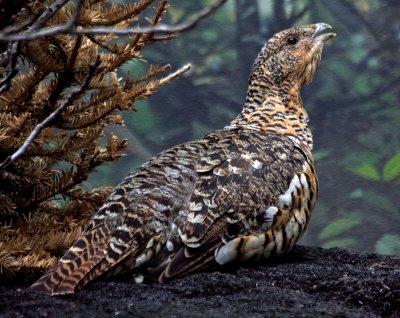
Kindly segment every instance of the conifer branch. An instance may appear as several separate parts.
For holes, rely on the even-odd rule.
[[[18,68],[16,64],[18,56],[19,46],[19,42],[11,42],[7,51],[1,54],[0,59],[0,65],[2,66],[8,63],[8,73],[4,79],[0,83],[0,94],[9,88],[11,81],[15,76],[18,72]],[[57,0],[49,6],[35,21],[28,29],[28,32],[37,30],[50,20],[59,9],[66,4],[70,0]],[[82,5],[83,1],[79,0],[78,3],[76,13],[70,21],[71,26],[75,24],[80,12]],[[12,33],[13,29],[10,28],[3,31],[3,33],[8,34]]]
[[[78,87],[72,89],[68,96],[64,99],[63,103],[54,111],[34,128],[22,145],[17,151],[3,161],[0,166],[0,173],[9,165],[18,158],[25,153],[27,149],[30,144],[39,134],[43,129],[50,125],[53,121],[57,119],[60,114],[77,98],[86,90],[90,82],[94,75],[96,70],[100,63],[99,59],[95,64],[90,65],[88,74],[86,78],[82,84]]]
[[[102,27],[118,30],[132,27],[134,22],[148,15],[154,4],[153,17],[148,18],[148,25],[152,28],[159,24],[166,11],[168,0],[137,0],[122,5],[109,1],[73,0],[53,0],[46,2],[37,0],[33,9],[22,3],[0,33],[9,36],[37,33],[44,29],[61,26],[72,33],[56,33],[50,36],[36,38],[32,41],[9,41],[5,52],[0,54],[1,79],[0,83],[0,242],[8,242],[0,247],[0,278],[2,262],[9,263],[2,255],[2,251],[13,256],[15,263],[11,269],[20,275],[24,268],[30,271],[49,267],[57,254],[61,253],[79,233],[75,229],[82,224],[96,211],[111,192],[110,188],[100,187],[88,192],[83,189],[81,183],[89,177],[96,167],[109,163],[124,155],[123,149],[128,146],[126,141],[111,134],[104,146],[100,140],[109,125],[123,125],[122,110],[135,111],[133,102],[151,96],[157,89],[173,80],[187,70],[187,66],[166,75],[168,66],[151,65],[139,78],[119,77],[121,66],[133,59],[142,58],[143,49],[156,41],[172,40],[177,34],[167,32],[163,26],[160,32],[141,33],[119,39],[113,34],[103,36],[77,33],[85,28]],[[175,25],[172,31],[189,29],[203,18],[194,16],[182,24]],[[88,65],[95,65],[97,60],[96,70],[91,70],[88,75]],[[57,200],[61,196],[69,203],[63,204]],[[30,232],[25,236],[21,235],[22,228]],[[11,232],[4,233],[7,226]],[[36,247],[27,250],[27,245]],[[12,232],[12,238],[7,234]]]
[[[174,33],[179,33],[193,28],[202,20],[224,4],[228,0],[216,0],[213,4],[196,13],[183,22],[177,25],[157,24],[152,26],[119,28],[112,26],[93,27],[85,28],[77,28],[75,23],[79,14],[79,10],[76,10],[69,21],[63,24],[50,27],[43,28],[36,31],[11,34],[0,32],[0,41],[24,41],[60,34],[107,35],[111,34],[116,35],[129,35],[149,33],[165,33],[169,34]],[[77,9],[82,4],[82,0],[78,0]]]
[[[66,4],[70,0],[56,0],[40,15],[32,25],[32,26],[28,28],[28,31],[36,30],[38,29],[50,20],[59,9]],[[78,8],[82,6],[81,5],[82,1],[78,1],[81,3],[79,4],[78,2]],[[80,9],[75,12],[80,13]],[[74,15],[77,16],[78,14]]]

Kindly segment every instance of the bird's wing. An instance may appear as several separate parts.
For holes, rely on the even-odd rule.
[[[234,133],[225,137],[209,151],[205,157],[200,160],[197,166],[199,177],[190,199],[187,212],[183,211],[177,219],[179,234],[184,245],[173,258],[162,274],[159,280],[164,281],[177,276],[181,276],[198,269],[214,258],[214,252],[221,244],[221,239],[226,241],[234,237],[243,236],[254,231],[266,231],[273,224],[267,220],[265,209],[276,202],[279,195],[284,194],[288,189],[294,176],[303,173],[305,163],[307,163],[307,155],[297,147],[288,138],[274,135],[259,135],[244,131]]]

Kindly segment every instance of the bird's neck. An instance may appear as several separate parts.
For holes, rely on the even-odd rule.
[[[228,127],[240,127],[283,135],[289,136],[308,146],[311,150],[313,145],[312,135],[307,124],[308,122],[308,115],[302,104],[300,93],[300,85],[295,83],[285,82],[277,84],[271,79],[264,76],[256,76],[253,74],[250,79],[250,83],[247,94],[245,105],[242,111],[231,123]]]

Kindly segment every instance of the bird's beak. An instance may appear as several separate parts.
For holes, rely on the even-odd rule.
[[[314,45],[320,42],[322,43],[327,41],[332,38],[336,36],[336,34],[334,33],[327,33],[321,34],[322,32],[332,28],[333,27],[325,23],[317,23],[316,26],[317,26],[315,31],[313,35],[312,36],[312,44]]]

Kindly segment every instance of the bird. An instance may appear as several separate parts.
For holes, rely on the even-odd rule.
[[[163,283],[210,267],[279,256],[289,252],[305,231],[316,203],[318,192],[318,183],[312,156],[313,140],[308,124],[309,118],[300,98],[300,88],[311,82],[320,63],[324,45],[336,33],[326,33],[332,27],[324,22],[293,27],[276,34],[268,40],[254,62],[249,79],[249,84],[243,110],[228,125],[197,140],[184,143],[163,151],[132,172],[118,185],[100,208],[93,216],[73,245],[50,270],[31,286],[32,290],[44,292],[50,295],[73,294],[95,279],[129,273],[128,277],[138,283],[146,279]]]

